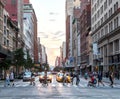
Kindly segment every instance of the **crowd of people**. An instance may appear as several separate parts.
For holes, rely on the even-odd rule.
[[[96,71],[92,72],[89,74],[86,72],[84,73],[84,77],[87,81],[88,77],[90,80],[88,82],[88,86],[91,85],[89,86],[94,86],[95,88],[96,84],[99,88],[100,84],[103,86],[105,86],[105,84],[103,82],[103,72],[99,71],[100,72],[94,72]],[[76,78],[76,85],[79,85],[80,79],[79,75],[81,74],[77,71],[72,71],[70,72],[71,80],[72,85],[73,83],[73,79]],[[109,71],[107,76],[108,76],[110,82],[110,86],[113,87],[114,81],[115,72],[114,74],[111,70],[111,72]]]
[[[9,72],[6,73],[5,86],[5,87],[8,86],[14,86],[14,74],[11,70],[10,74]]]
[[[85,79],[88,77],[90,77],[90,81],[88,82],[88,86],[90,82],[91,83],[94,85],[98,84],[98,88],[100,84],[104,86],[106,85],[104,84],[102,78],[103,80],[103,74],[100,70],[99,72],[92,72],[91,74],[87,74],[87,72],[84,77],[85,77]],[[110,86],[113,87],[114,81],[114,73],[109,71],[107,75],[107,77],[108,77],[110,82]]]
[[[100,84],[104,86],[106,85],[104,84],[102,79],[103,77],[103,72],[99,71],[100,72],[92,72],[90,73],[86,72],[84,73],[84,77],[87,81],[88,78],[90,78],[90,81],[88,81],[88,86],[96,86],[96,85],[100,86]],[[12,70],[9,74],[9,72],[6,73],[5,86],[14,86],[14,73]],[[79,71],[71,71],[70,74],[71,79],[71,83],[72,85],[75,77],[76,79],[76,85],[79,85],[80,81],[80,75]],[[114,81],[114,79],[115,73],[109,71],[107,74],[107,78],[108,77],[110,82],[110,86],[113,87]],[[34,75],[32,72],[30,83],[31,85],[35,85],[34,79]],[[63,75],[63,86],[66,82],[66,76],[67,76],[64,70]]]

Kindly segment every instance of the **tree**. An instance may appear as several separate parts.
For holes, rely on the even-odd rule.
[[[4,74],[4,79],[6,75],[6,70],[8,70],[10,68],[11,64],[12,63],[10,59],[6,58],[0,63],[0,67],[5,71]]]
[[[17,76],[19,72],[19,67],[24,66],[25,65],[25,61],[24,56],[25,55],[23,51],[23,48],[19,48],[21,49],[17,49],[14,53],[14,62],[16,66],[16,72]]]
[[[33,65],[32,60],[29,54],[29,51],[27,51],[27,58],[25,62],[25,68],[27,69],[31,69],[32,68],[34,64]]]

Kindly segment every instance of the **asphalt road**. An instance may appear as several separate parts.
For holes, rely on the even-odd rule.
[[[73,85],[69,84],[66,84],[64,87],[62,83],[60,83],[56,82],[55,76],[53,76],[53,82],[48,85],[49,86],[44,86],[38,82],[38,77],[36,77],[36,85],[34,86],[29,84],[29,82],[24,82],[21,80],[15,82],[15,86],[13,87],[5,87],[1,85],[0,90],[0,99],[120,99],[120,93],[119,95],[120,89],[120,85],[114,85],[114,88],[111,88],[108,83],[105,83],[105,86],[100,85],[99,87],[87,87],[87,82],[86,80],[82,78],[80,82],[79,86],[76,86],[75,84],[75,80],[74,78],[74,83]]]

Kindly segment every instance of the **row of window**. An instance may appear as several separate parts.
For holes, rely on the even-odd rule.
[[[105,35],[109,33],[115,29],[119,26],[119,18],[117,17],[115,18],[113,19],[115,20],[110,21],[107,25],[102,28],[101,27],[101,31],[100,29],[95,35],[94,33],[93,39],[94,43],[96,41]]]
[[[6,26],[4,26],[4,35],[6,35],[9,39],[10,34],[9,30],[6,29]]]
[[[4,46],[10,47],[9,46],[9,40],[5,38],[7,37],[4,37],[4,38]]]
[[[96,26],[93,26],[92,31],[96,30],[103,22],[104,21],[108,19],[113,13],[113,8],[110,8],[108,13],[105,13],[104,17],[103,17],[99,20],[98,21],[95,25]],[[101,17],[100,16],[99,10],[100,11],[99,9],[96,15],[95,13],[95,15],[91,20],[92,24],[94,24],[95,21],[96,23],[97,18]],[[114,3],[114,12],[117,11],[118,7],[118,3],[117,1],[115,5]],[[108,15],[109,12],[109,17]]]
[[[96,5],[92,4],[96,1],[94,0],[92,0],[91,4],[95,6],[93,8],[92,6],[92,11],[91,11],[93,15],[95,13],[97,9],[103,1],[103,0],[96,0],[98,1],[94,4]],[[112,4],[112,0],[104,0],[104,9],[105,11],[109,5],[110,6]],[[101,7],[101,12],[103,12],[103,4]]]
[[[3,8],[4,7],[0,6],[0,17],[3,17]]]
[[[118,39],[110,43],[109,44],[107,48],[107,45],[105,45],[97,50],[99,50],[101,56],[103,56],[103,54],[104,52],[104,56],[108,56],[107,53],[110,55],[116,54],[116,52],[119,52],[120,46],[119,47],[120,43],[119,45],[120,41],[119,39]],[[109,50],[108,51],[108,49],[109,49]]]
[[[0,30],[4,29],[3,28],[3,22],[0,18]]]

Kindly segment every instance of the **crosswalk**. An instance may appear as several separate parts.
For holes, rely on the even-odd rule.
[[[55,82],[49,83],[48,87],[66,87],[70,88],[68,87],[82,88],[91,88],[93,87],[88,87],[87,84],[89,82],[83,79],[81,79],[79,85],[76,85],[75,81],[74,80],[73,85],[70,83],[64,85],[61,83]],[[35,86],[31,85],[30,86],[30,82],[26,82],[20,81],[19,82],[15,82],[15,85],[13,86],[6,86],[9,87],[43,87],[41,83],[38,81],[37,80]],[[110,88],[109,83],[104,83],[105,86],[101,85],[98,87],[96,84],[96,88]],[[120,85],[114,85],[114,88],[120,88]],[[4,87],[4,84],[0,84],[0,87]]]

